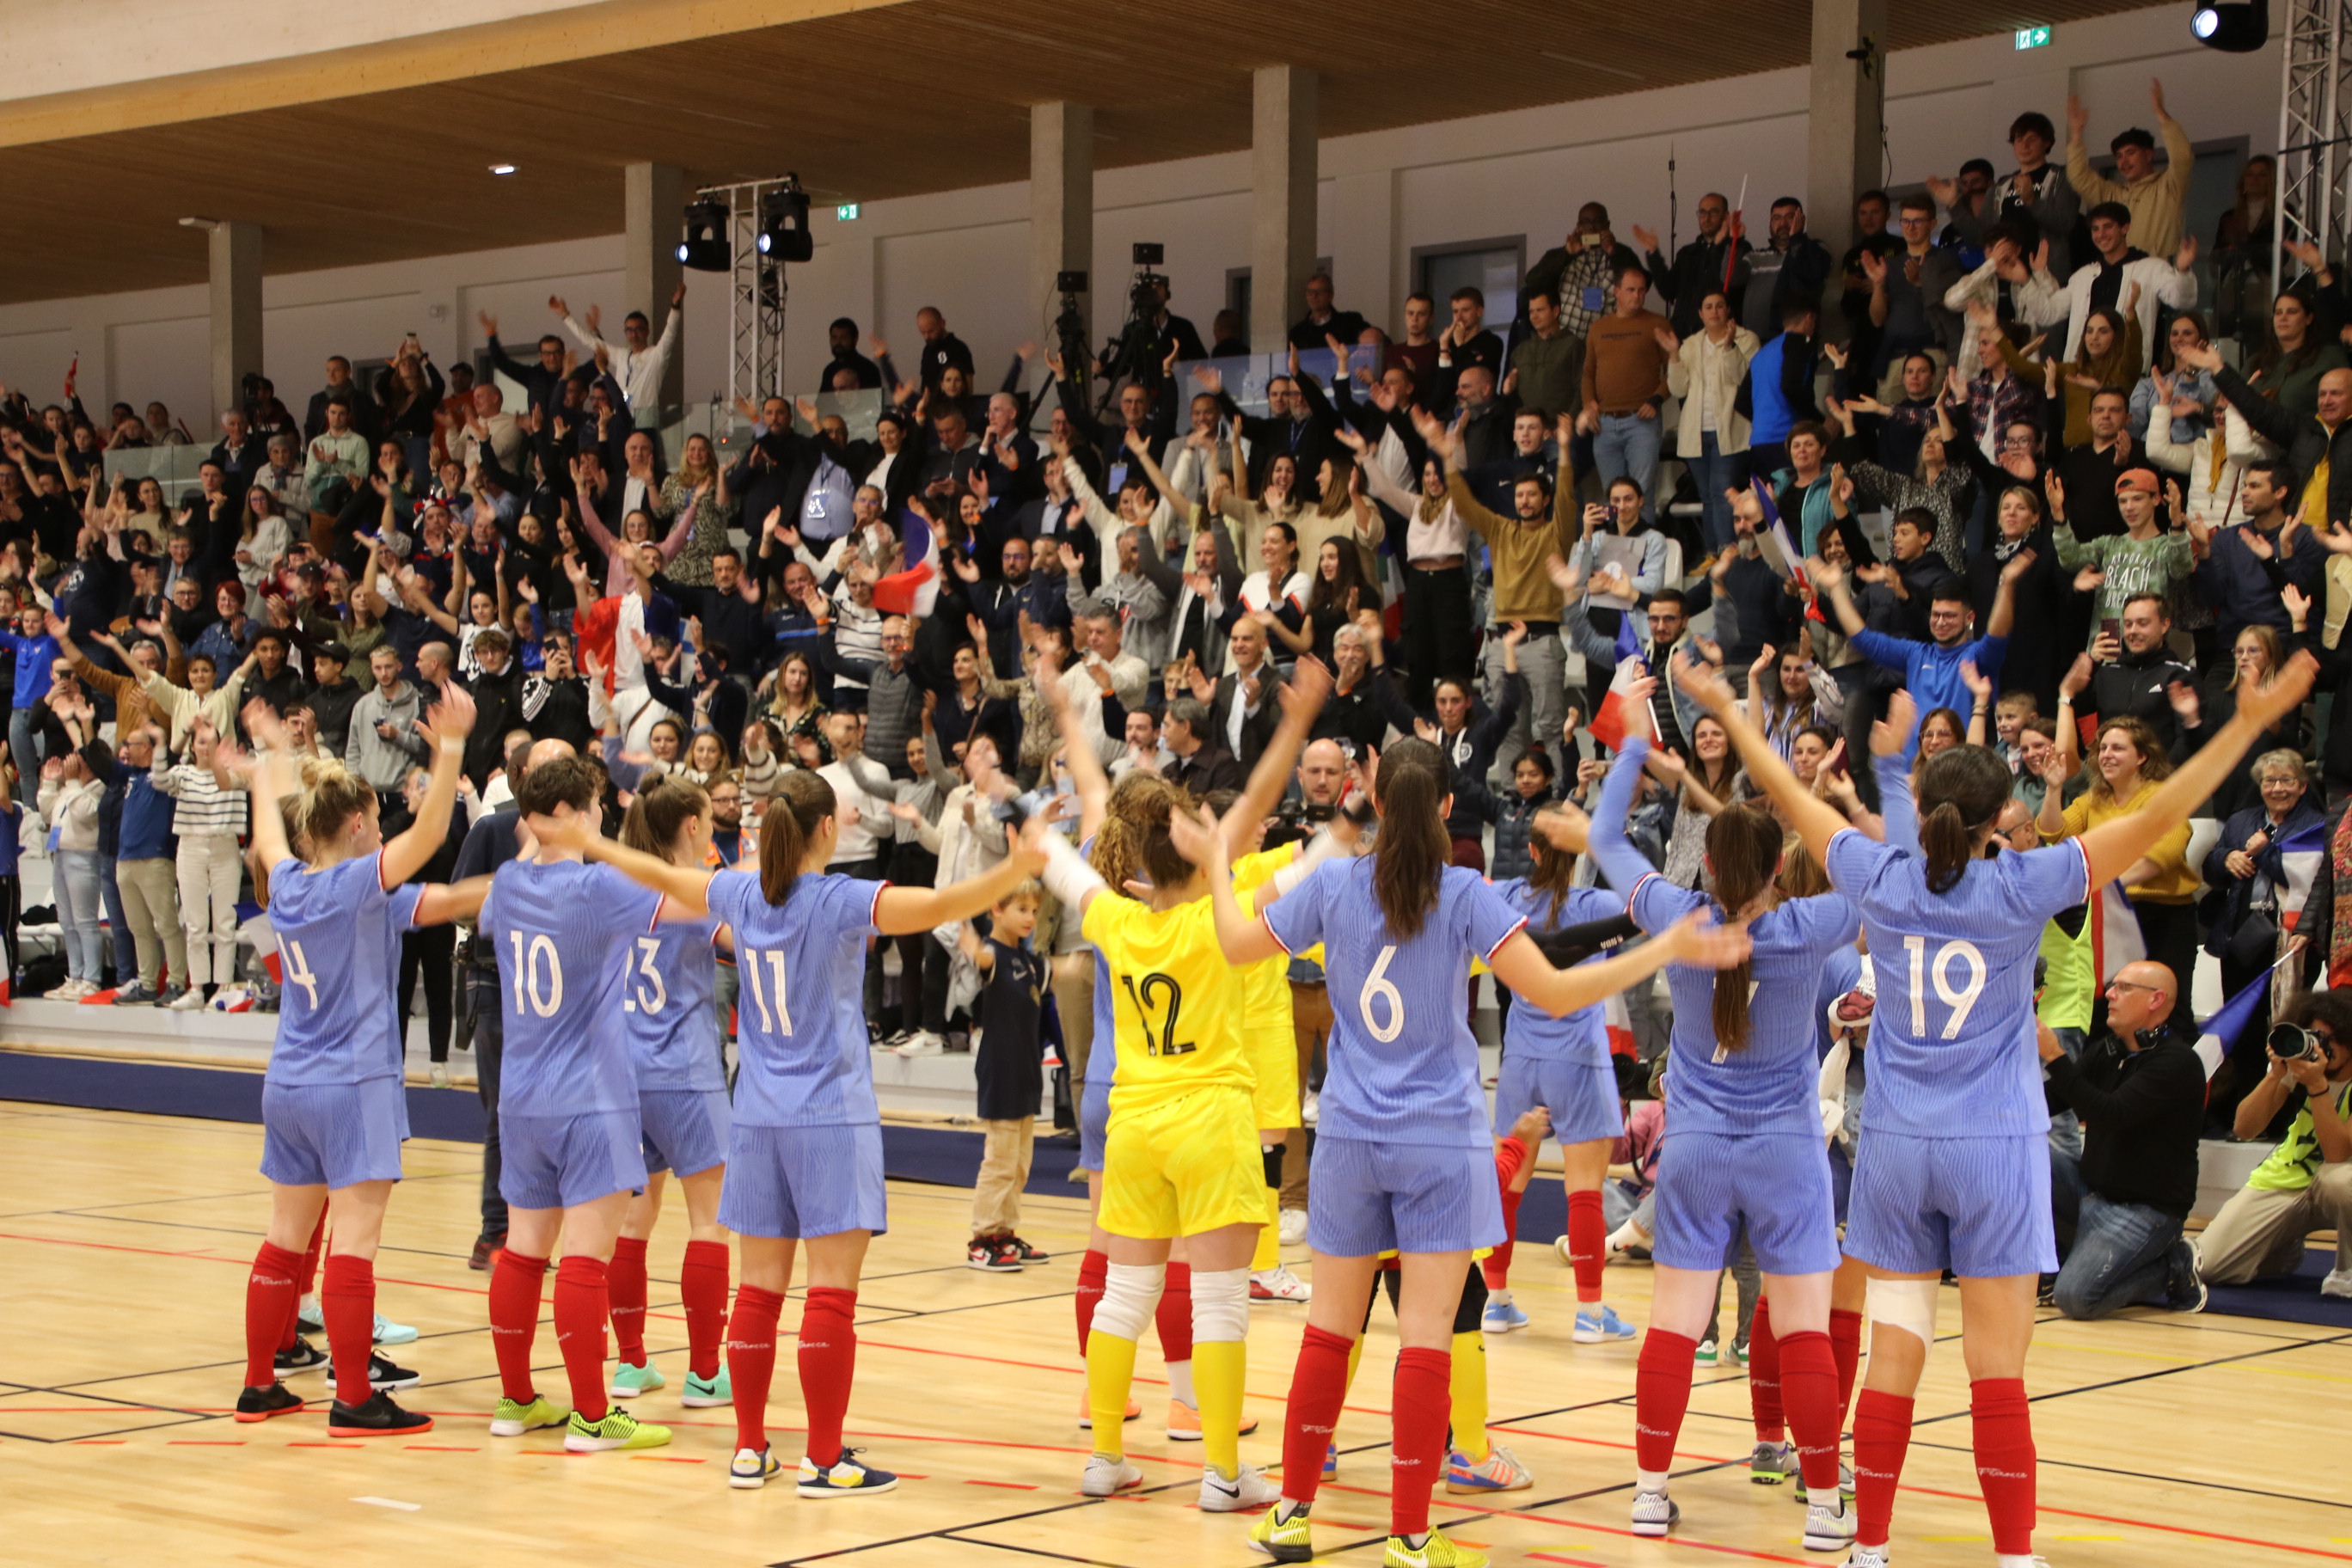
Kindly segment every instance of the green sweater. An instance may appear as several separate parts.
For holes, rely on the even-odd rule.
[[[2189,577],[2195,568],[2189,538],[2185,531],[2160,532],[2141,540],[2122,533],[2079,542],[2069,523],[2055,522],[2053,533],[2060,565],[2070,573],[2090,563],[2104,572],[2094,623],[2094,636],[2099,620],[2120,617],[2124,605],[2134,596],[2154,594],[2171,603],[2173,581]]]

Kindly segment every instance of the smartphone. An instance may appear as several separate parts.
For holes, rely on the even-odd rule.
[[[2100,624],[2100,632],[2102,636],[2120,642],[2120,622],[2116,617],[2102,617]]]
[[[1594,248],[1600,247],[1602,241],[1601,236],[1596,233],[1585,233],[1581,237],[1582,246],[1586,248]]]

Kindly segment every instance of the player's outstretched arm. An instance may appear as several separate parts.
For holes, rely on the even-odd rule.
[[[2298,653],[2266,682],[2240,697],[2235,712],[2221,731],[2171,773],[2140,809],[2108,820],[2080,836],[2092,885],[2101,887],[2125,874],[2161,837],[2185,821],[2242,763],[2246,753],[2279,719],[2299,708],[2309,693],[2319,667],[2308,651]]]
[[[1078,842],[1085,843],[1096,834],[1106,813],[1111,784],[1092,744],[1060,685],[1060,671],[1050,658],[1040,658],[1033,678],[1063,740],[1063,751],[1080,805]]]
[[[412,826],[384,846],[381,874],[385,888],[396,887],[421,870],[444,844],[447,836],[467,742],[475,721],[476,707],[469,694],[453,683],[444,687],[442,700],[435,705],[421,729],[427,739],[435,743],[435,754],[427,789]]]
[[[1850,824],[1798,779],[1759,729],[1742,714],[1729,686],[1713,670],[1685,655],[1674,658],[1672,673],[1675,682],[1722,724],[1739,753],[1749,777],[1763,787],[1781,808],[1817,862],[1826,865],[1829,840]]]
[[[285,829],[282,799],[299,791],[283,745],[283,731],[273,710],[257,700],[248,705],[245,717],[247,732],[263,750],[255,754],[238,753],[225,742],[219,751],[228,753],[227,767],[244,778],[251,803],[252,839],[264,868],[271,868],[292,855]]]
[[[488,894],[492,880],[489,875],[480,875],[450,884],[427,884],[423,888],[413,921],[420,927],[475,920]]]
[[[891,887],[884,890],[877,900],[875,924],[886,935],[911,934],[982,913],[1011,894],[1022,882],[1040,877],[1048,865],[1044,841],[1052,831],[1040,813],[1024,823],[1018,846],[991,871],[937,889]]]
[[[1252,772],[1242,795],[1225,818],[1223,829],[1228,857],[1240,852],[1255,826],[1273,811],[1280,800],[1315,721],[1334,686],[1332,675],[1319,661],[1308,657],[1298,659],[1290,679],[1276,689],[1284,718]]]
[[[1592,1005],[1650,977],[1672,962],[1715,969],[1732,967],[1748,955],[1751,944],[1744,930],[1700,925],[1701,914],[1695,911],[1648,942],[1614,958],[1566,970],[1555,969],[1523,929],[1514,934],[1488,959],[1494,975],[1522,999],[1558,1017]]]
[[[561,817],[536,814],[525,819],[527,827],[541,846],[580,853],[588,860],[611,866],[641,885],[662,894],[690,916],[708,914],[708,890],[718,873],[708,867],[679,867],[664,858],[639,851],[601,836],[596,816],[573,812]]]
[[[1170,840],[1178,852],[1206,873],[1220,948],[1230,963],[1240,964],[1283,955],[1284,950],[1264,923],[1244,910],[1233,889],[1227,832],[1205,805],[1193,817],[1172,812],[1170,820]],[[1241,801],[1228,816],[1228,823],[1247,803]]]

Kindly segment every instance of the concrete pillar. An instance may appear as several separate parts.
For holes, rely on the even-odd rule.
[[[1834,264],[1853,244],[1853,205],[1857,195],[1880,184],[1884,168],[1883,138],[1887,0],[1812,0],[1807,198],[1807,229],[1829,249]],[[1836,279],[1832,276],[1824,311],[1835,310]]]
[[[1059,271],[1090,269],[1094,239],[1095,123],[1092,106],[1055,100],[1032,106],[1030,200],[1032,240],[1031,287],[1032,310],[1021,329],[1021,337],[1058,348],[1055,322],[1061,312],[1061,292],[1055,287]],[[1076,300],[1086,343],[1093,344],[1092,299],[1098,290],[1090,289]]]
[[[1315,70],[1289,65],[1257,68],[1253,73],[1252,216],[1250,344],[1254,353],[1278,353],[1285,347],[1290,318],[1304,312],[1303,288],[1317,258],[1319,78]]]
[[[658,342],[667,321],[671,298],[683,276],[677,254],[685,195],[682,171],[675,165],[635,162],[625,169],[625,297],[620,313],[641,310],[649,320],[650,341]],[[660,394],[659,423],[674,418],[681,408],[685,354],[682,351],[672,354]],[[725,279],[714,274],[698,306],[723,315],[728,308]],[[608,319],[604,329],[617,343],[621,321]]]
[[[242,221],[219,221],[208,233],[211,382],[214,420],[243,404],[242,376],[263,371],[263,234],[258,225]]]

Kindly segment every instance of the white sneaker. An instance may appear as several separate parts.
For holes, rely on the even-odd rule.
[[[1637,1537],[1664,1538],[1679,1521],[1679,1508],[1665,1492],[1659,1491],[1642,1491],[1634,1498],[1631,1511],[1631,1531]]]
[[[1229,1481],[1213,1465],[1203,1467],[1197,1505],[1202,1512],[1227,1512],[1248,1511],[1271,1506],[1281,1498],[1280,1488],[1266,1479],[1259,1467],[1241,1465],[1237,1476]]]
[[[190,986],[163,1005],[170,1010],[199,1010],[205,1005],[205,1000],[201,988],[197,986]]]
[[[1280,1303],[1306,1303],[1311,1300],[1311,1285],[1296,1278],[1286,1266],[1277,1266],[1275,1269],[1251,1273],[1249,1280],[1249,1297],[1252,1304]]]
[[[1652,1244],[1653,1238],[1630,1219],[1608,1236],[1605,1246],[1605,1261],[1614,1261],[1632,1247],[1648,1248]],[[1559,1245],[1564,1246],[1564,1237]]]
[[[943,1053],[946,1045],[940,1036],[923,1031],[912,1036],[894,1048],[895,1054],[904,1058],[934,1057]]]
[[[1140,1469],[1122,1458],[1116,1459],[1097,1453],[1090,1455],[1080,1482],[1080,1492],[1088,1497],[1108,1497],[1119,1491],[1139,1486],[1143,1478]]]
[[[1299,1209],[1281,1209],[1278,1218],[1278,1240],[1282,1246],[1297,1246],[1304,1244],[1307,1238],[1308,1218],[1307,1211]]]
[[[90,994],[91,988],[86,982],[69,977],[66,982],[47,993],[41,994],[40,999],[52,1001],[69,1002],[76,1001]]]
[[[1809,1500],[1802,1546],[1808,1551],[1825,1552],[1844,1549],[1853,1542],[1857,1528],[1854,1511],[1845,1507],[1842,1498],[1835,1497],[1826,1500]]]
[[[1889,1562],[1889,1543],[1874,1546],[1854,1545],[1845,1562],[1844,1568],[1887,1568]]]
[[[431,1087],[439,1088],[449,1088],[450,1079],[446,1064],[434,1063],[428,1067],[428,1081]]]
[[[1302,1128],[1315,1128],[1319,1120],[1319,1094],[1310,1089],[1301,1097],[1300,1116]]]
[[[2324,1297],[2352,1299],[2352,1269],[2339,1268],[2332,1270],[2321,1282],[2319,1293]]]

